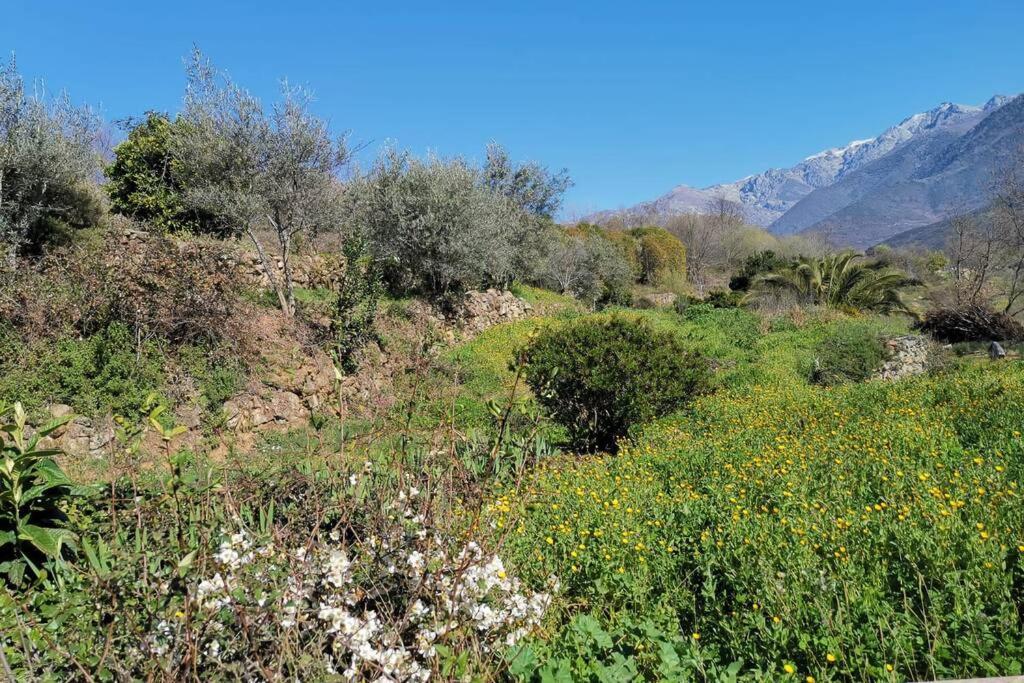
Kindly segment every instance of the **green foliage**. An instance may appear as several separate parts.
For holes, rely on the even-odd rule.
[[[98,198],[93,177],[100,165],[100,158],[95,148],[100,129],[100,120],[87,108],[74,107],[66,94],[51,100],[38,92],[33,94],[27,90],[12,58],[6,63],[0,63],[0,255],[9,258],[19,255],[39,253],[43,248],[68,237],[71,231],[92,225],[103,214],[103,207]]]
[[[799,303],[819,305],[838,309],[872,311],[881,313],[910,312],[901,297],[901,291],[909,282],[904,274],[866,262],[861,255],[848,251],[817,258],[802,257],[793,265],[781,271],[761,275],[754,280],[749,296],[754,300],[780,294],[793,295]]]
[[[200,392],[201,407],[211,416],[219,415],[222,406],[226,400],[237,393],[244,387],[248,373],[242,362],[227,348],[212,348],[201,345],[189,345],[177,349],[175,359],[196,383]]]
[[[26,413],[20,402],[13,406],[13,421],[0,425],[0,553],[0,571],[11,584],[22,584],[26,569],[36,576],[41,574],[44,561],[61,562],[64,545],[73,545],[76,536],[65,527],[66,517],[60,505],[71,494],[70,481],[53,459],[60,451],[41,449],[39,441],[61,426],[66,420],[55,421],[29,434]],[[0,405],[0,418],[7,417],[8,410]]]
[[[736,308],[741,305],[743,297],[741,293],[735,291],[711,290],[703,300],[706,304],[716,308]]]
[[[729,287],[731,291],[745,292],[749,290],[751,285],[759,275],[783,270],[791,264],[790,260],[778,255],[771,249],[754,253],[745,259],[739,272],[730,278]]]
[[[613,450],[630,429],[681,407],[703,388],[707,379],[706,361],[682,343],[676,335],[655,330],[641,318],[615,314],[582,318],[546,329],[527,347],[527,379],[542,406],[566,429],[574,447],[584,451]]]
[[[350,373],[356,370],[356,352],[376,336],[375,321],[379,300],[383,293],[383,287],[377,264],[373,260],[362,237],[356,234],[348,237],[343,246],[345,261],[345,271],[338,288],[337,301],[332,323],[337,362],[343,372]]]
[[[680,240],[664,229],[655,227],[643,227],[630,230],[625,233],[634,239],[639,269],[639,279],[642,284],[663,284],[669,277],[685,278],[686,268],[686,249]]]
[[[550,289],[573,296],[590,306],[615,304],[626,305],[631,301],[631,287],[634,281],[634,270],[618,244],[608,238],[608,234],[593,226],[576,226],[556,235],[550,244],[538,270],[538,280]]]
[[[816,384],[831,385],[846,382],[859,382],[870,378],[885,360],[885,348],[882,340],[875,330],[870,327],[852,322],[834,330],[816,343],[814,350],[814,359],[809,375],[810,381]]]
[[[163,232],[187,231],[192,232],[215,232],[216,224],[213,217],[186,205],[181,184],[175,178],[175,163],[170,144],[174,127],[181,124],[173,122],[164,114],[149,112],[144,120],[133,127],[125,140],[114,148],[114,161],[104,169],[108,182],[105,187],[110,198],[112,211],[146,223]]]
[[[153,341],[144,341],[139,345],[129,330],[116,323],[87,338],[63,338],[29,344],[7,337],[11,358],[0,358],[0,401],[22,400],[30,408],[37,409],[49,402],[67,403],[83,414],[94,415],[108,412],[127,417],[139,416],[148,394],[161,388],[164,382],[164,355]]]

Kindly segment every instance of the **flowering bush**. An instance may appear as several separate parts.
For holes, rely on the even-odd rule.
[[[270,644],[279,639],[293,640],[306,654],[317,652],[327,673],[341,672],[344,678],[426,681],[441,664],[446,643],[458,642],[462,648],[470,647],[483,659],[503,654],[539,624],[551,599],[548,593],[526,591],[518,580],[508,575],[500,558],[470,541],[453,553],[451,541],[429,532],[413,517],[392,535],[344,545],[338,534],[322,546],[279,549],[270,544],[255,544],[244,531],[229,535],[215,554],[214,573],[203,578],[189,592],[185,612],[193,614],[193,622],[205,622],[207,628],[199,628],[203,667],[213,668],[233,660],[242,667],[250,657],[253,639]],[[179,646],[190,638],[186,622],[178,621],[174,627],[165,622],[149,639],[156,654],[167,656],[174,649],[180,657],[187,651]],[[230,627],[237,623],[247,624],[249,645],[237,652],[237,632]]]
[[[388,502],[364,512],[366,520],[302,538],[267,523],[274,510],[264,512],[262,524],[246,523],[238,516],[208,543],[187,553],[174,550],[174,530],[153,527],[144,536],[164,540],[159,548],[145,538],[115,537],[115,542],[84,540],[90,575],[68,575],[64,589],[53,586],[32,592],[33,608],[25,613],[16,600],[0,599],[0,633],[28,635],[25,641],[0,640],[15,671],[66,678],[91,671],[98,675],[116,674],[125,679],[172,679],[321,680],[332,676],[345,680],[418,681],[497,670],[543,619],[559,582],[551,576],[543,591],[530,591],[507,571],[500,557],[474,541],[434,527],[423,513],[436,503],[410,485]],[[44,639],[51,630],[60,635],[61,648],[46,648],[43,658],[19,645]],[[350,501],[373,482],[359,473],[338,483]],[[64,614],[60,622],[43,615]],[[130,545],[147,549],[133,555]]]

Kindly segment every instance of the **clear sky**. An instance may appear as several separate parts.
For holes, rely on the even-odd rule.
[[[282,76],[315,90],[317,112],[373,150],[389,139],[420,154],[428,150],[479,158],[490,139],[504,143],[514,158],[539,160],[552,167],[567,167],[576,183],[567,200],[567,215],[620,206],[651,198],[681,183],[699,186],[728,181],[775,166],[787,166],[816,151],[874,135],[908,115],[948,101],[977,105],[993,94],[1024,92],[1024,0],[703,1],[649,2],[470,2],[187,0],[156,2],[87,0],[0,0],[0,48],[15,52],[24,76],[44,79],[49,90],[67,89],[75,100],[95,104],[109,121],[156,109],[176,112],[184,85],[182,60],[196,43],[240,84],[269,99]]]

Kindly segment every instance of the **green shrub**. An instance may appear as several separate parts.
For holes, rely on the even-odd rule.
[[[105,187],[110,199],[112,212],[145,222],[159,232],[180,231],[216,233],[218,229],[216,217],[186,205],[184,197],[185,190],[174,177],[175,166],[180,162],[172,155],[171,142],[174,127],[180,124],[157,112],[149,112],[145,119],[131,129],[126,139],[114,148],[114,161],[104,169],[108,182]]]
[[[686,347],[675,334],[657,331],[642,318],[619,314],[582,318],[542,332],[527,349],[527,379],[542,406],[566,429],[574,446],[582,450],[615,450],[617,440],[625,436],[632,426],[644,423],[678,409],[706,385],[708,369],[704,359]]]
[[[15,403],[13,410],[13,421],[0,425],[0,491],[0,574],[6,575],[6,580],[15,585],[21,584],[26,569],[39,576],[44,561],[61,562],[64,544],[74,542],[74,534],[65,527],[66,517],[59,504],[71,494],[70,482],[52,458],[55,453],[39,447],[39,441],[61,425],[61,420],[34,431],[29,437],[26,413],[21,403]],[[8,411],[0,405],[0,418]]]
[[[735,308],[739,307],[742,301],[743,297],[742,293],[734,291],[713,290],[705,297],[704,302],[716,308]]]
[[[356,370],[356,352],[376,336],[374,325],[380,298],[383,293],[383,284],[377,267],[363,239],[356,234],[346,238],[343,248],[346,262],[343,279],[339,284],[332,325],[338,365],[346,374]]]
[[[729,290],[737,292],[745,292],[749,290],[752,283],[759,275],[784,270],[789,264],[789,260],[776,254],[772,249],[758,252],[747,257],[738,273],[731,277],[729,283]]]
[[[655,227],[644,227],[630,230],[627,234],[635,240],[637,257],[640,273],[640,281],[645,284],[659,284],[673,276],[686,275],[686,250],[682,242],[666,230]]]
[[[857,382],[866,380],[881,366],[885,358],[885,352],[883,343],[877,332],[864,325],[848,324],[835,329],[817,343],[814,350],[815,355],[809,378],[811,382],[824,385],[832,385],[847,382]]]

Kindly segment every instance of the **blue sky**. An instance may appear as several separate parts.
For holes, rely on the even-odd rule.
[[[108,120],[179,107],[184,82],[182,60],[195,42],[237,81],[261,96],[271,98],[281,77],[307,85],[317,93],[316,111],[372,151],[389,139],[420,154],[428,150],[479,158],[490,139],[504,143],[514,157],[567,168],[577,183],[567,198],[567,214],[620,206],[653,197],[680,183],[700,186],[732,180],[774,166],[787,166],[816,151],[873,135],[908,115],[948,100],[976,105],[995,93],[1024,92],[1024,50],[1020,49],[1024,4],[1021,0],[842,2],[531,2],[251,2],[178,0],[166,3],[46,0],[4,0],[0,16],[0,48],[17,53],[21,73],[97,106]]]

